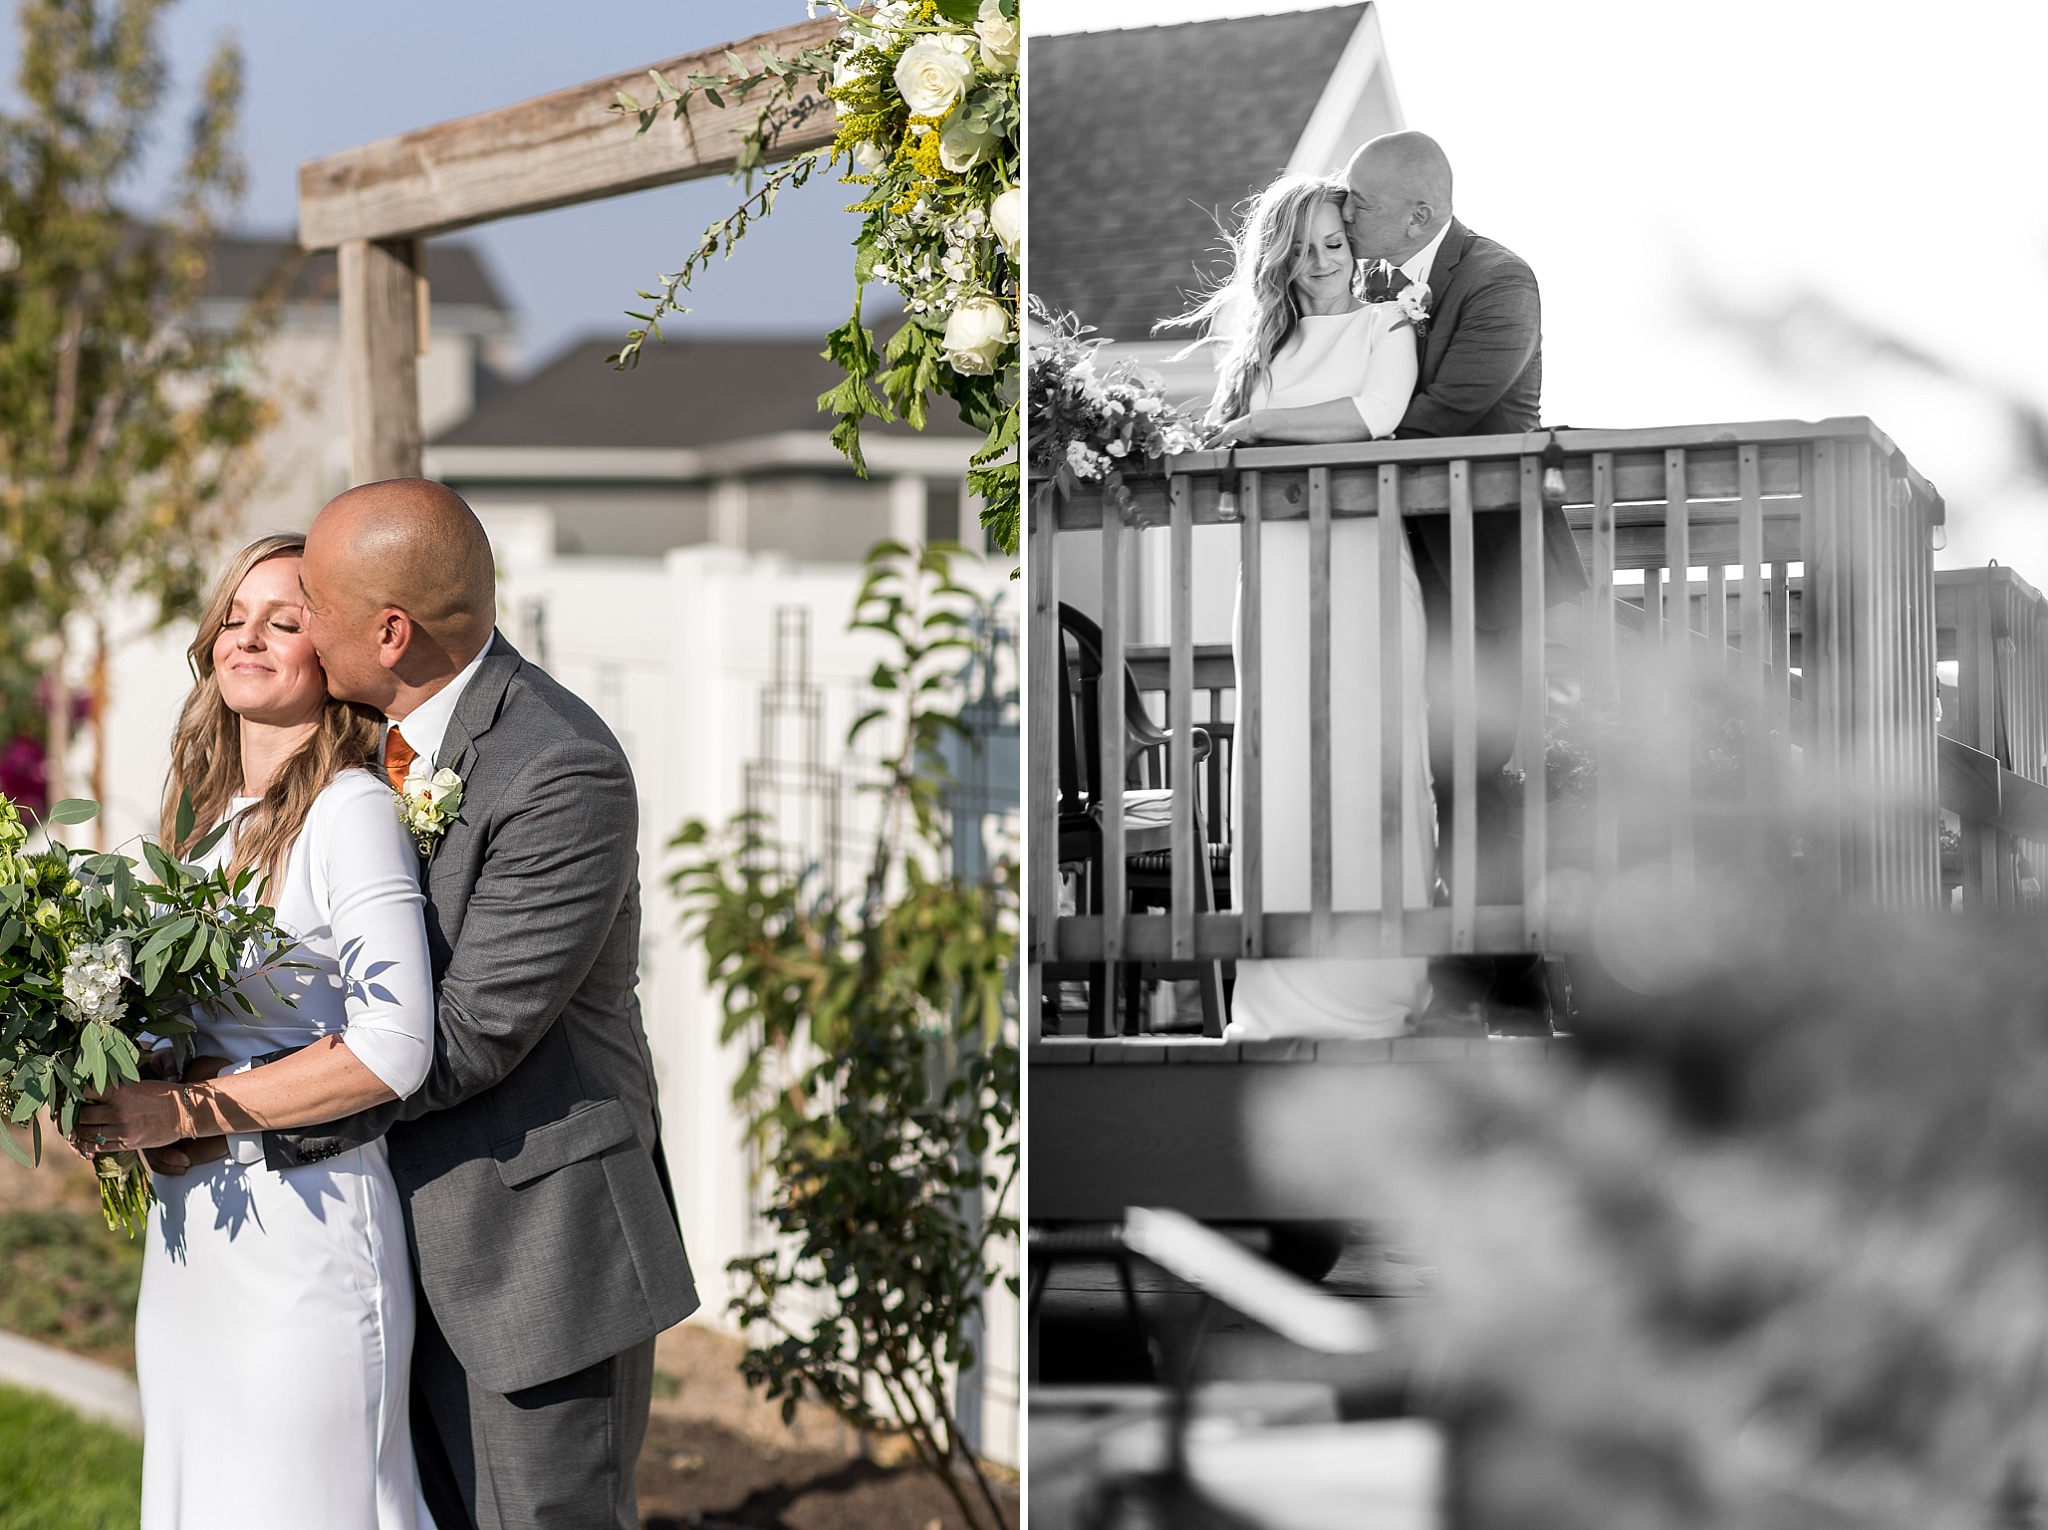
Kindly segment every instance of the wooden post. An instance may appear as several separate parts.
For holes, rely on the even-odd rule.
[[[422,438],[417,377],[420,296],[423,284],[422,242],[411,237],[391,240],[348,240],[339,247],[340,303],[343,363],[347,391],[351,485],[420,475]]]
[[[1240,495],[1244,509],[1240,551],[1241,621],[1237,686],[1236,768],[1240,784],[1236,852],[1244,958],[1257,959],[1263,956],[1263,883],[1262,541],[1261,476],[1256,470],[1244,473]]]
[[[1406,858],[1409,851],[1403,810],[1406,705],[1403,642],[1403,538],[1399,466],[1389,463],[1378,468],[1377,532],[1381,710],[1380,721],[1380,883],[1380,956],[1392,958],[1402,954]]]

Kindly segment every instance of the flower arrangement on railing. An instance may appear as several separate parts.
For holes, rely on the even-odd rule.
[[[1084,484],[1098,484],[1120,510],[1128,508],[1129,492],[1123,481],[1123,468],[1196,449],[1202,437],[1195,412],[1170,404],[1159,381],[1129,360],[1100,367],[1098,353],[1107,338],[1086,338],[1095,332],[1074,314],[1055,311],[1034,296],[1030,299],[1029,398],[1031,472],[1042,506],[1056,493],[1069,498]]]
[[[128,856],[67,847],[52,837],[39,852],[26,849],[29,833],[16,804],[0,796],[0,1123],[0,1147],[26,1165],[38,1160],[42,1146],[39,1113],[47,1108],[59,1131],[68,1135],[85,1097],[140,1077],[143,1049],[167,1041],[184,1062],[196,1027],[189,1014],[204,1004],[234,1005],[253,1016],[254,1007],[236,985],[297,966],[270,910],[251,895],[258,871],[207,870],[193,863],[217,844],[225,825],[200,839],[183,862],[145,841],[148,881]],[[109,1227],[139,1233],[154,1198],[150,1178],[137,1152],[95,1155],[103,1211]],[[47,832],[96,817],[97,804],[72,798],[54,805],[42,826]],[[192,830],[188,796],[178,809],[181,842]],[[12,1136],[14,1126],[27,1126],[32,1146],[25,1150]],[[251,952],[258,957],[251,971],[240,966]]]
[[[710,226],[679,270],[638,295],[652,303],[611,362],[629,368],[665,315],[687,313],[678,296],[715,256],[730,254],[753,220],[769,212],[781,190],[802,185],[819,165],[843,162],[842,182],[864,189],[854,263],[855,297],[852,317],[828,336],[825,354],[846,374],[818,403],[838,416],[831,440],[864,476],[859,430],[865,418],[902,419],[921,430],[934,393],[953,398],[964,422],[987,433],[968,475],[969,489],[983,501],[982,523],[998,546],[1015,553],[1019,521],[1018,301],[1022,166],[1019,139],[1019,0],[895,0],[868,11],[837,0],[818,1],[842,23],[835,39],[782,58],[763,49],[755,71],[729,51],[731,74],[690,76],[675,85],[654,72],[655,99],[647,105],[621,93],[616,110],[637,114],[644,133],[665,109],[681,120],[697,95],[721,109],[730,101],[760,100],[756,121],[744,138],[734,173],[747,177],[748,195],[734,213]],[[834,143],[764,170],[779,135],[818,109],[809,81],[819,81],[839,114]],[[872,280],[894,285],[905,299],[906,320],[880,349],[861,317],[865,289]]]

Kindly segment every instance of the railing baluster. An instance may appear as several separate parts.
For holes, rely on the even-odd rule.
[[[1595,781],[1595,872],[1603,882],[1618,872],[1621,781],[1614,773],[1620,758],[1620,703],[1616,608],[1613,454],[1603,451],[1592,456],[1594,564],[1590,642],[1588,707],[1599,723],[1595,735],[1604,747]]]
[[[1058,722],[1061,696],[1055,515],[1052,493],[1033,492],[1028,499],[1027,555],[1029,628],[1027,636],[1031,709],[1026,726],[1029,762],[1029,796],[1025,804],[1029,858],[1029,945],[1033,987],[1026,997],[1026,1025],[1035,1036],[1043,1001],[1041,964],[1054,959],[1059,885],[1058,827],[1059,813]]]
[[[1738,487],[1739,501],[1738,554],[1742,569],[1738,603],[1740,690],[1743,700],[1745,803],[1754,827],[1761,833],[1767,820],[1770,770],[1766,736],[1770,721],[1767,681],[1769,658],[1766,648],[1762,568],[1763,554],[1763,525],[1758,447],[1744,444],[1738,448]]]
[[[1400,510],[1400,470],[1396,464],[1382,464],[1378,471],[1378,516],[1381,830],[1380,835],[1380,954],[1397,958],[1403,950],[1406,858],[1409,852],[1403,814],[1406,717],[1404,672],[1402,555],[1405,533]]]
[[[1546,919],[1545,882],[1547,867],[1547,770],[1545,650],[1545,547],[1543,535],[1542,465],[1539,457],[1526,454],[1521,460],[1521,503],[1520,507],[1522,698],[1523,832],[1522,879],[1523,937],[1531,951],[1543,950]]]
[[[1174,961],[1190,961],[1195,955],[1196,876],[1209,876],[1207,846],[1197,841],[1194,797],[1196,784],[1193,755],[1192,532],[1192,497],[1188,476],[1178,473],[1170,479],[1171,607],[1171,643],[1169,677],[1169,726],[1173,732],[1169,746],[1172,799],[1172,879],[1171,950]]]
[[[1449,464],[1449,501],[1452,565],[1451,585],[1453,752],[1452,951],[1465,954],[1475,950],[1476,866],[1476,770],[1477,716],[1472,507],[1469,460],[1457,459]]]
[[[1666,628],[1669,696],[1670,852],[1675,887],[1688,890],[1693,875],[1693,721],[1689,498],[1686,480],[1686,453],[1682,448],[1665,451],[1666,547],[1672,587],[1668,599],[1673,609]]]
[[[1116,1031],[1117,999],[1123,988],[1117,966],[1123,961],[1128,903],[1124,789],[1127,777],[1129,736],[1123,676],[1126,668],[1125,547],[1134,534],[1126,525],[1110,492],[1102,498],[1100,605],[1103,671],[1098,688],[1099,773],[1103,784],[1099,815],[1102,844],[1102,958],[1107,967],[1107,998],[1102,1006],[1109,1030]],[[1140,1016],[1125,1014],[1122,1026],[1127,1033],[1137,1033]]]
[[[1726,570],[1722,561],[1717,557],[1706,565],[1705,627],[1710,656],[1708,672],[1717,676],[1727,669]]]
[[[1257,959],[1263,955],[1263,816],[1262,777],[1264,748],[1262,712],[1262,505],[1259,472],[1242,474],[1240,493],[1242,509],[1240,568],[1241,589],[1235,766],[1240,784],[1234,856],[1240,895],[1244,958]]]
[[[1331,831],[1333,804],[1331,749],[1331,605],[1330,566],[1331,545],[1330,476],[1328,467],[1313,467],[1308,470],[1310,645],[1309,667],[1311,939],[1316,953],[1326,953],[1330,936],[1333,874]]]

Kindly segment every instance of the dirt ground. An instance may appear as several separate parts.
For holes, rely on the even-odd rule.
[[[661,1335],[657,1342],[657,1378],[647,1441],[638,1469],[642,1518],[649,1530],[721,1530],[967,1530],[945,1489],[912,1466],[902,1464],[892,1441],[866,1442],[823,1407],[807,1403],[787,1427],[775,1405],[747,1387],[737,1367],[745,1345],[733,1335],[690,1322]],[[0,1154],[0,1214],[61,1209],[98,1215],[98,1200],[91,1170],[60,1147],[33,1172]],[[1018,1524],[1015,1478],[999,1486],[1010,1526]]]

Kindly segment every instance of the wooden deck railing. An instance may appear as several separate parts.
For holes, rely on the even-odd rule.
[[[1944,686],[1940,732],[1941,806],[1960,820],[1960,887],[1964,908],[2042,906],[2039,872],[2048,869],[2048,601],[2009,568],[1997,566],[1944,571],[1935,575],[1937,657],[1957,664],[1955,689]]]
[[[1580,909],[1554,902],[1546,737],[1549,709],[1543,560],[1523,558],[1520,711],[1522,848],[1519,902],[1476,902],[1473,516],[1519,515],[1525,549],[1539,545],[1548,468],[1562,467],[1562,500],[1593,586],[1580,600],[1586,715],[1629,720],[1652,754],[1607,747],[1597,726],[1586,867],[1592,886],[1643,860],[1664,860],[1681,879],[1720,844],[1728,817],[1770,826],[1815,893],[1856,895],[1892,907],[1932,907],[1940,900],[1935,603],[1929,529],[1944,515],[1940,498],[1868,419],[1612,430],[1187,454],[1130,481],[1131,503],[1117,514],[1099,493],[1032,503],[1026,541],[1031,604],[1029,942],[1033,963],[1563,950],[1581,938]],[[1192,607],[1195,526],[1234,525],[1245,579],[1232,753],[1242,811],[1231,829],[1243,902],[1226,912],[1201,912],[1193,887],[1206,859],[1176,853],[1169,913],[1127,913],[1122,799],[1106,789],[1098,802],[1104,914],[1059,913],[1057,718],[1061,704],[1059,538],[1098,533],[1103,673],[1116,676],[1132,658],[1125,587],[1139,529],[1166,528],[1171,560],[1166,682],[1172,845],[1190,845],[1195,824],[1195,692],[1217,689],[1214,655],[1198,683]],[[1260,782],[1264,761],[1291,750],[1309,757],[1311,845],[1325,844],[1331,819],[1330,646],[1329,528],[1351,517],[1377,518],[1380,558],[1382,893],[1378,912],[1333,907],[1328,853],[1314,857],[1309,909],[1268,911],[1262,904]],[[1450,873],[1448,907],[1403,908],[1399,848],[1402,757],[1397,678],[1402,667],[1397,553],[1406,518],[1450,518],[1454,831],[1438,854]],[[1309,524],[1310,737],[1282,740],[1261,735],[1259,568],[1265,526],[1302,518]],[[1732,708],[1741,759],[1733,803],[1699,791],[1696,733],[1715,722],[1702,705]],[[1122,686],[1099,687],[1101,780],[1125,780]]]

